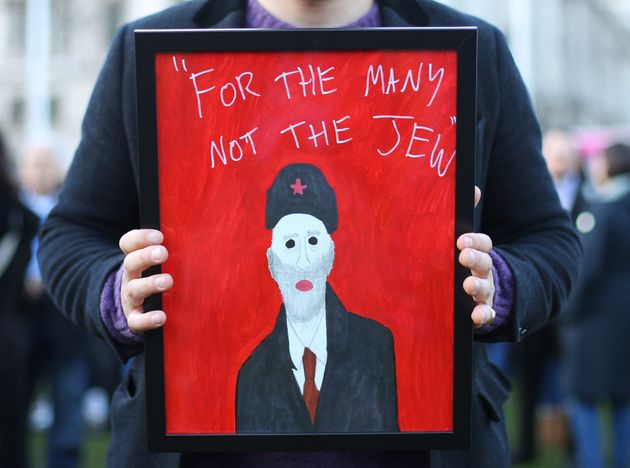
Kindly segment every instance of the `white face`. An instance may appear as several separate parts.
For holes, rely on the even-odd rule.
[[[313,216],[305,214],[292,214],[282,217],[272,231],[272,243],[267,252],[269,269],[273,278],[278,284],[287,312],[291,319],[305,321],[315,316],[323,307],[325,299],[326,280],[332,269],[334,258],[334,243],[322,222]]]

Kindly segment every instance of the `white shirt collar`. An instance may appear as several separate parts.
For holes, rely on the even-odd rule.
[[[324,371],[327,360],[327,329],[325,307],[319,312],[312,322],[318,330],[311,343],[307,343],[303,343],[297,334],[294,326],[290,322],[287,314],[287,324],[289,347],[290,356],[295,368],[294,374],[301,392],[303,390],[304,378],[304,374],[302,358],[304,353],[305,344],[308,345],[309,349],[315,354],[317,358],[315,379],[316,387],[320,390],[323,379]]]

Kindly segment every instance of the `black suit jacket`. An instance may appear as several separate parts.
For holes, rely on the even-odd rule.
[[[493,467],[509,465],[509,450],[506,430],[502,417],[502,405],[509,393],[509,385],[489,362],[482,341],[517,340],[545,324],[550,317],[558,313],[577,273],[581,252],[578,239],[561,207],[541,153],[541,133],[526,90],[502,34],[488,23],[429,0],[377,0],[384,26],[408,27],[478,26],[478,64],[475,180],[484,195],[476,211],[476,230],[490,234],[497,251],[507,263],[513,274],[513,308],[508,323],[489,334],[476,336],[472,410],[472,449],[468,451],[432,452],[432,466],[455,466]],[[135,74],[133,29],[239,28],[244,24],[244,0],[195,0],[124,26],[116,36],[96,85],[85,116],[82,139],[59,197],[59,202],[43,228],[40,255],[43,275],[57,304],[71,319],[107,340],[124,360],[143,350],[123,346],[110,336],[100,318],[100,296],[107,277],[121,265],[123,257],[117,243],[122,234],[138,226],[139,220]],[[178,454],[149,454],[146,450],[143,359],[137,359],[127,377],[115,395],[112,405],[112,430],[109,466],[176,467],[179,460]]]
[[[317,406],[315,424],[311,423],[310,417],[302,395],[292,371],[294,367],[290,357],[285,306],[281,308],[274,329],[257,347],[242,366],[237,380],[237,432],[274,433],[299,432],[381,432],[398,430],[396,382],[394,348],[392,334],[387,328],[374,321],[349,312],[343,306],[331,287],[327,284],[326,299],[327,343],[328,357]]]

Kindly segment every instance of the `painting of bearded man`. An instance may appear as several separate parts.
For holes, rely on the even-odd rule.
[[[236,430],[242,433],[344,432],[398,432],[396,377],[393,337],[389,329],[375,321],[347,311],[328,282],[335,258],[335,245],[331,235],[337,229],[338,217],[335,193],[322,172],[312,164],[290,164],[281,169],[267,193],[266,227],[272,231],[271,245],[267,251],[269,270],[280,291],[283,301],[273,330],[253,351],[242,366],[238,375],[236,405]]]

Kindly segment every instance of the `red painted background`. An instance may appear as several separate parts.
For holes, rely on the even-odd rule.
[[[156,58],[161,223],[170,257],[163,270],[174,275],[174,288],[163,296],[168,319],[164,329],[167,433],[229,433],[235,431],[235,393],[237,372],[251,352],[273,327],[282,300],[278,290],[268,271],[265,253],[272,235],[265,227],[265,194],[279,169],[293,162],[309,162],[320,168],[336,192],[340,224],[334,235],[336,258],[329,281],[348,310],[381,322],[393,332],[395,344],[400,427],[402,431],[446,431],[452,428],[453,269],[455,162],[441,175],[435,159],[443,149],[442,170],[455,148],[456,53],[431,51],[361,52],[163,54]],[[328,71],[322,88],[333,93],[322,95],[317,81],[314,96],[310,84],[304,98],[293,74],[288,78],[292,97],[288,99],[282,80],[273,81],[280,73],[310,66]],[[253,73],[248,90],[228,107],[221,103],[221,88],[244,72]],[[378,82],[365,97],[368,66],[383,66],[386,94]],[[390,119],[374,119],[373,115],[403,115],[415,118],[396,121],[401,143],[389,156],[380,156],[377,151],[387,152],[398,138]],[[320,136],[317,149],[308,138],[310,122],[320,133],[325,120],[330,144]],[[215,155],[213,169],[211,142],[220,143],[221,135],[227,152],[226,165]],[[280,131],[300,121],[308,122],[295,130],[300,138],[298,150],[291,134]],[[417,92],[409,85],[401,92],[409,69],[415,82],[420,68],[420,86]],[[232,86],[227,84],[222,94],[228,105],[234,96]],[[419,129],[409,149],[414,124],[433,128],[433,133]],[[332,120],[345,118],[336,127],[349,129],[335,137]],[[256,152],[241,136],[255,128],[252,138]],[[238,140],[244,154],[232,143],[234,160],[229,157],[230,140]],[[194,82],[200,90],[215,88],[196,97]],[[191,79],[191,75],[210,69],[214,70]],[[241,75],[242,85],[247,85],[249,75]],[[415,159],[405,154],[426,154]],[[444,73],[438,89],[439,69]]]

